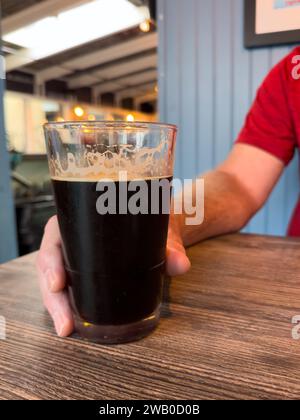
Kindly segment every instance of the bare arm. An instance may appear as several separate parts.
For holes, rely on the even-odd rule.
[[[277,182],[284,169],[284,164],[279,160],[273,156],[257,148],[242,144],[237,144],[233,149],[227,160],[213,171],[204,175],[205,183],[205,218],[204,223],[200,226],[186,226],[184,222],[185,217],[180,217],[179,221],[181,233],[185,246],[188,246],[207,238],[227,233],[238,231],[244,227],[255,213],[263,206]]]

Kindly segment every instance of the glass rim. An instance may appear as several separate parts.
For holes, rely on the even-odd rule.
[[[80,129],[84,126],[88,126],[103,129],[120,129],[124,128],[137,129],[169,129],[173,130],[177,132],[179,128],[174,124],[163,123],[155,122],[150,122],[142,121],[130,122],[119,120],[121,121],[88,121],[90,120],[82,121],[77,121],[72,121],[52,122],[48,122],[43,125],[44,129],[51,129],[56,128],[60,129],[65,128],[65,129],[74,128]]]

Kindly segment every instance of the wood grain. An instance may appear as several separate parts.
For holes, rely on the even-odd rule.
[[[243,235],[233,235],[205,242],[190,249],[189,254],[193,264],[191,272],[183,277],[172,280],[167,291],[170,301],[165,303],[164,316],[158,329],[150,337],[138,342],[120,346],[102,346],[82,341],[76,337],[61,340],[55,336],[51,321],[41,304],[34,265],[35,254],[0,266],[0,314],[7,318],[7,341],[0,341],[0,399],[9,399],[223,399],[295,399],[300,397],[300,342],[291,339],[291,318],[300,313],[300,240],[271,238]]]

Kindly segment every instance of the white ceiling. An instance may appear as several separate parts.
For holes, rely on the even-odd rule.
[[[125,38],[112,45],[105,47],[92,49],[87,45],[81,47],[79,53],[70,57],[67,50],[65,57],[61,53],[57,59],[51,59],[50,64],[46,60],[36,69],[34,63],[26,61],[26,51],[22,50],[13,55],[7,55],[7,67],[9,71],[16,69],[34,73],[39,84],[54,79],[61,79],[67,82],[70,89],[76,89],[91,86],[99,92],[120,91],[125,93],[129,92],[135,96],[148,93],[152,95],[157,77],[157,54],[155,50],[158,44],[158,37],[156,31],[144,35],[140,33],[127,39]],[[35,5],[28,7],[14,15],[6,17],[2,22],[4,33],[14,30],[47,16],[87,1],[88,0],[45,0]],[[137,86],[135,89],[130,86]],[[110,81],[115,78],[119,79]]]

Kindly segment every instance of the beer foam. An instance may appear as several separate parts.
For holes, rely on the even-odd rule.
[[[92,183],[105,182],[124,182],[147,181],[145,182],[152,181],[159,181],[164,179],[168,179],[172,178],[172,175],[167,175],[165,176],[157,176],[142,178],[129,178],[125,180],[118,177],[106,178],[102,177],[102,178],[95,176],[80,178],[73,177],[69,178],[60,177],[56,176],[52,176],[51,178],[53,181],[68,182],[88,182]]]
[[[62,159],[59,153],[54,153],[49,159],[49,165],[51,178],[56,180],[79,181],[86,181],[94,182],[103,179],[109,179],[115,181],[120,181],[119,172],[126,172],[127,180],[147,179],[168,177],[172,176],[173,170],[173,161],[172,150],[170,150],[170,144],[167,140],[160,143],[158,147],[154,148],[140,148],[131,145],[101,146],[107,149],[103,153],[99,152],[99,146],[93,146],[87,145],[82,153],[80,154],[67,151]]]

